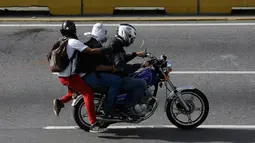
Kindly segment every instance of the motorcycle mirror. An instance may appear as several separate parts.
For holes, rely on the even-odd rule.
[[[160,55],[160,60],[166,61],[167,57],[164,55]]]
[[[142,48],[144,44],[144,40],[142,40],[142,44],[141,44],[140,48]]]
[[[149,53],[147,51],[147,46],[144,51],[147,56],[148,56]]]
[[[163,58],[166,62],[167,59],[168,58],[164,55],[163,54]]]

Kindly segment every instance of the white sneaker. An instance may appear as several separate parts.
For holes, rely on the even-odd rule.
[[[89,132],[94,133],[101,133],[106,131],[107,129],[108,128],[103,128],[99,126],[101,125],[97,122],[93,124],[92,124],[90,128]]]

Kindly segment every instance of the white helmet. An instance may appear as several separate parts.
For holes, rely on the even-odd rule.
[[[124,40],[126,46],[128,46],[133,43],[136,37],[137,33],[136,29],[133,26],[129,24],[120,24],[117,31],[117,35],[123,39],[121,40]]]

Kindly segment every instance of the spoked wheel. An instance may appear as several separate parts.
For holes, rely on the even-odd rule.
[[[171,99],[167,104],[166,107],[167,107],[166,112],[167,116],[171,123],[178,127],[178,128],[185,129],[190,129],[195,128],[203,123],[207,117],[209,112],[209,103],[206,97],[201,91],[197,89],[192,89],[194,90],[187,89],[189,90],[183,90],[181,93],[181,95],[183,99],[187,105],[191,110],[187,112],[178,100],[178,98]],[[200,112],[196,118],[192,119],[193,118],[192,114],[197,112]],[[195,103],[195,97],[201,103]],[[181,119],[178,118],[182,115],[184,117]]]
[[[85,104],[83,99],[79,101],[75,107],[74,106],[73,113],[74,119],[76,123],[79,127],[87,132],[89,131],[90,127],[90,123],[88,119],[88,115],[86,110],[85,108]],[[97,109],[98,105],[99,105],[100,99],[96,97],[94,99],[95,108]],[[102,127],[106,128],[111,124],[109,123],[101,123],[102,125]]]

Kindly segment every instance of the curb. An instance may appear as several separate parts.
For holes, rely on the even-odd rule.
[[[88,17],[90,18],[86,17],[55,17],[57,18],[51,17],[46,17],[40,18],[35,17],[29,18],[9,18],[11,17],[5,18],[0,18],[0,22],[58,22],[66,20],[72,20],[76,22],[80,22],[97,21],[213,21],[222,20],[226,21],[241,20],[255,20],[255,16],[245,17],[233,17],[230,16],[226,17]]]

